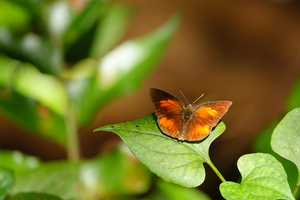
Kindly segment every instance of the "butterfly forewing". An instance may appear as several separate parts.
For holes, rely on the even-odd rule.
[[[195,109],[195,114],[197,119],[206,122],[209,126],[213,127],[216,126],[219,121],[222,117],[228,110],[229,108],[232,104],[232,102],[228,101],[215,101],[213,102],[209,102],[201,104]]]
[[[153,88],[149,88],[151,100],[154,105],[155,109],[155,114],[156,112],[157,117],[161,117],[171,115],[181,115],[181,112],[184,107],[183,103],[178,99],[172,95],[161,90]]]

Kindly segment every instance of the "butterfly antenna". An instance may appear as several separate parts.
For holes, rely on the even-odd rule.
[[[186,101],[187,103],[188,106],[189,104],[189,103],[184,95],[182,91],[180,91],[180,92]]]
[[[193,106],[194,104],[195,103],[205,94],[203,94],[195,100],[192,104]]]

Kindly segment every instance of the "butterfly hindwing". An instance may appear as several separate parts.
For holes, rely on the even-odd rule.
[[[193,118],[185,125],[184,132],[182,139],[184,140],[193,141],[201,140],[207,136],[211,131],[212,127],[205,123],[204,121],[198,120],[195,118]]]
[[[195,109],[195,114],[197,119],[206,122],[209,126],[213,127],[216,126],[219,121],[229,108],[231,106],[232,102],[228,101],[212,101],[214,102],[209,102],[201,104]]]

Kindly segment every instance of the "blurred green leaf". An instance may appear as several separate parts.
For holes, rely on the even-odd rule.
[[[14,2],[10,0],[9,1],[5,0],[1,0],[0,3],[0,26],[3,26],[12,31],[20,31],[27,28],[28,25],[31,18],[31,16],[26,9],[25,9]]]
[[[14,170],[15,174],[15,183],[11,194],[17,194],[21,192],[36,192],[57,195],[64,199],[96,199],[100,198],[105,199],[125,195],[133,195],[145,193],[151,187],[151,174],[146,167],[135,158],[123,143],[110,153],[104,155],[100,155],[95,158],[77,163],[66,161],[61,161],[43,162],[32,156],[28,156],[16,151],[12,152],[8,151],[0,151],[0,169],[2,167]]]
[[[73,15],[71,8],[70,9],[70,4],[65,1],[55,1],[50,3],[48,13],[47,12],[48,15],[46,19],[48,24],[47,23],[49,31],[58,39],[61,40],[61,38],[63,34],[66,30],[70,24],[72,19]]]
[[[179,141],[163,134],[158,127],[154,112],[153,114],[146,116],[136,120],[124,123],[104,126],[95,130],[110,131],[119,135],[136,157],[153,172],[166,181],[178,184],[187,187],[195,187],[200,185],[204,181],[205,175],[205,170],[203,164],[205,162],[210,165],[212,164],[209,157],[209,146],[217,137],[225,131],[225,125],[222,121],[217,125],[207,138],[199,142],[191,142],[193,143]]]
[[[0,52],[5,54],[12,58],[31,63],[38,68],[41,72],[53,74],[57,74],[62,68],[62,55],[60,50],[54,48],[50,40],[48,39],[33,33],[27,33],[24,35],[18,35],[14,34],[3,27],[0,27]]]
[[[15,195],[14,197],[8,199],[11,200],[62,200],[61,198],[51,195],[39,193],[35,193],[31,192],[32,193],[20,193]]]
[[[0,199],[5,199],[5,198],[10,192],[13,186],[14,182],[14,178],[12,170],[1,167],[0,168]]]
[[[45,1],[41,0],[25,0],[27,1],[21,0],[13,0],[13,1],[22,6],[29,12],[30,12],[35,20],[40,20],[39,23],[41,24],[43,17],[42,18],[43,2]]]
[[[66,91],[62,82],[55,77],[51,75],[44,74],[40,72],[34,67],[28,64],[23,64],[16,69],[12,77],[13,86],[16,91],[21,94],[27,97],[34,99],[38,101],[43,105],[53,111],[61,115],[65,115],[68,103],[68,99]]]
[[[63,84],[53,76],[40,73],[39,71],[29,64],[23,64],[20,62],[0,55],[0,110],[4,115],[12,121],[29,129],[34,131],[34,133],[50,139],[63,146],[66,144],[66,127],[64,113],[67,106],[67,96]]]
[[[0,151],[0,166],[3,167],[11,169],[16,172],[22,171],[25,170],[33,169],[37,168],[40,164],[40,160],[37,158],[33,156],[29,156],[22,153],[18,151]]]
[[[99,57],[103,55],[114,46],[115,46],[124,34],[127,29],[129,22],[133,15],[132,14],[132,9],[130,6],[126,5],[118,4],[114,4],[114,5],[106,7],[104,16],[102,17],[103,19],[99,22],[96,30],[95,37],[93,41],[90,53],[91,56],[95,57]]]
[[[148,75],[154,70],[155,66],[162,56],[172,36],[178,28],[181,19],[179,15],[175,15],[163,26],[154,32],[146,36],[133,40],[125,42],[104,57],[97,65],[97,71],[93,77],[84,80],[72,81],[77,87],[76,94],[70,92],[71,97],[77,108],[77,116],[80,124],[85,124],[90,121],[92,116],[96,113],[97,108],[101,108],[107,103],[120,96],[127,95],[138,88]]]
[[[160,179],[157,183],[157,186],[160,190],[166,196],[168,200],[211,200],[211,198],[199,190],[198,189],[186,188],[176,185],[166,182]]]
[[[298,172],[298,180],[297,185],[299,185],[300,183],[300,128],[300,108],[296,108],[288,113],[281,121],[277,126],[274,131],[271,140],[271,146],[274,151],[281,156],[292,162],[297,166]]]
[[[233,182],[224,182],[220,185],[220,189],[222,196],[226,199],[236,200],[245,199],[257,200],[261,199],[265,200],[284,199],[295,199],[292,194],[287,181],[287,176],[282,166],[272,155],[260,153],[255,153],[242,156],[238,161],[238,168],[242,176],[242,181],[240,184]]]
[[[71,20],[69,26],[64,33],[62,38],[64,43],[67,50],[78,41],[81,36],[89,31],[95,24],[106,0],[92,0],[87,3],[87,4],[84,9]]]
[[[100,198],[101,197],[105,199],[113,197],[117,198],[118,197],[125,195],[143,194],[149,189],[151,184],[150,177],[150,171],[135,158],[128,149],[124,143],[120,143],[114,151],[108,154],[99,156],[91,160],[87,161],[82,165],[80,175],[82,184],[85,191],[85,199],[93,199],[96,197]]]
[[[50,194],[57,195],[65,199],[77,199],[77,196],[80,191],[78,189],[78,174],[79,164],[69,162],[65,161],[55,161],[53,162],[41,163],[36,169],[16,171],[15,175],[16,179],[15,185],[13,189],[13,193],[16,194],[22,192],[38,192]]]

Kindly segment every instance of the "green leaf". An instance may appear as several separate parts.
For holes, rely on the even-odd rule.
[[[181,20],[180,16],[175,15],[163,26],[154,32],[143,37],[133,40],[125,42],[109,53],[97,64],[97,72],[96,70],[91,78],[75,81],[68,86],[72,87],[72,84],[77,85],[79,89],[71,95],[78,110],[78,114],[77,116],[80,124],[84,124],[90,121],[92,116],[97,112],[97,108],[101,108],[106,104],[113,99],[130,93],[136,90],[155,67],[155,66],[162,56],[171,38],[177,29]]]
[[[297,185],[299,185],[300,183],[300,128],[300,108],[296,108],[288,113],[281,121],[274,130],[271,141],[271,146],[273,150],[281,156],[292,162],[297,166],[298,172],[298,176]]]
[[[175,183],[187,187],[195,187],[199,185],[204,181],[205,175],[205,170],[203,164],[205,162],[212,166],[209,156],[209,146],[221,133],[225,131],[225,124],[221,121],[210,134],[207,138],[199,142],[191,142],[193,143],[179,141],[163,134],[158,127],[155,114],[152,114],[136,120],[124,123],[99,127],[96,131],[102,130],[103,131],[110,131],[118,134],[127,145],[134,155],[153,172],[157,174],[160,177],[169,182]]]
[[[8,200],[62,200],[61,198],[51,195],[39,193],[30,192],[32,193],[19,193],[13,197]]]
[[[266,153],[270,154],[276,158],[283,166],[287,174],[290,187],[291,188],[295,186],[297,181],[297,176],[294,175],[297,173],[297,169],[295,165],[290,161],[280,156],[273,151],[270,143],[273,132],[275,128],[280,121],[281,118],[277,117],[274,119],[262,130],[256,135],[258,136],[253,143],[253,146],[254,152]]]
[[[67,50],[75,43],[80,39],[80,37],[86,33],[94,26],[98,19],[99,13],[101,13],[102,8],[104,4],[105,0],[92,0],[88,2],[83,10],[70,21],[70,24],[64,33],[62,37],[64,43]]]
[[[63,68],[62,62],[62,58],[61,51],[54,48],[51,41],[47,38],[33,33],[27,33],[24,35],[15,34],[9,31],[5,27],[0,27],[0,52],[5,54],[12,58],[20,60],[31,63],[35,66],[42,72],[52,74],[57,74]]]
[[[260,153],[255,153],[242,156],[238,161],[237,165],[242,177],[242,180],[240,184],[232,182],[223,182],[220,186],[220,190],[222,195],[225,199],[236,200],[244,199],[259,200],[289,199],[294,199],[289,187],[287,180],[287,176],[282,166],[272,155]]]
[[[23,8],[23,7],[16,4],[16,3],[9,0],[1,0],[0,3],[0,26],[3,26],[10,30],[15,31],[17,31],[24,30],[29,24],[30,19],[31,21],[31,17],[27,10]],[[11,17],[6,17],[9,16]]]
[[[10,120],[30,130],[34,131],[34,133],[45,138],[47,138],[63,146],[66,144],[66,127],[64,114],[68,103],[68,99],[63,83],[53,76],[42,73],[32,66],[28,64],[23,64],[16,60],[11,59],[0,55],[0,111]]]
[[[160,179],[157,183],[157,186],[160,190],[167,198],[164,199],[173,200],[211,200],[211,198],[199,190],[197,189],[187,188],[179,186],[174,184],[168,183]]]
[[[115,45],[116,45],[124,34],[127,29],[129,22],[132,17],[132,9],[130,6],[119,4],[114,4],[114,5],[106,7],[105,13],[102,20],[99,23],[96,31],[94,40],[91,48],[90,55],[94,57],[99,57],[103,55]]]
[[[55,77],[51,75],[44,74],[38,71],[34,66],[27,64],[23,64],[15,70],[15,72],[12,77],[13,81],[13,86],[16,91],[25,96],[36,100],[51,110],[61,115],[65,115],[68,103],[68,98],[63,83]]]
[[[113,196],[118,197],[126,195],[140,195],[148,191],[151,185],[151,180],[150,182],[151,175],[150,171],[141,163],[136,160],[136,159],[128,149],[124,143],[120,143],[115,150],[111,152],[94,158],[90,160],[85,162],[81,167],[80,172],[80,179],[84,193],[85,199],[91,199],[96,196],[103,199],[106,199]]]
[[[31,156],[26,155],[18,151],[0,151],[0,166],[6,168],[12,169],[13,171],[17,172],[21,171],[26,170],[36,169],[40,164],[40,160],[38,158]]]
[[[13,195],[21,192],[38,192],[56,195],[58,195],[64,199],[76,199],[79,192],[78,187],[78,177],[79,163],[73,163],[65,161],[56,161],[52,162],[42,163],[36,168],[26,170],[16,171],[15,175],[16,179],[15,185],[13,189]]]
[[[0,199],[5,199],[5,198],[10,192],[12,188],[14,183],[14,179],[12,170],[1,167],[0,168]]]

